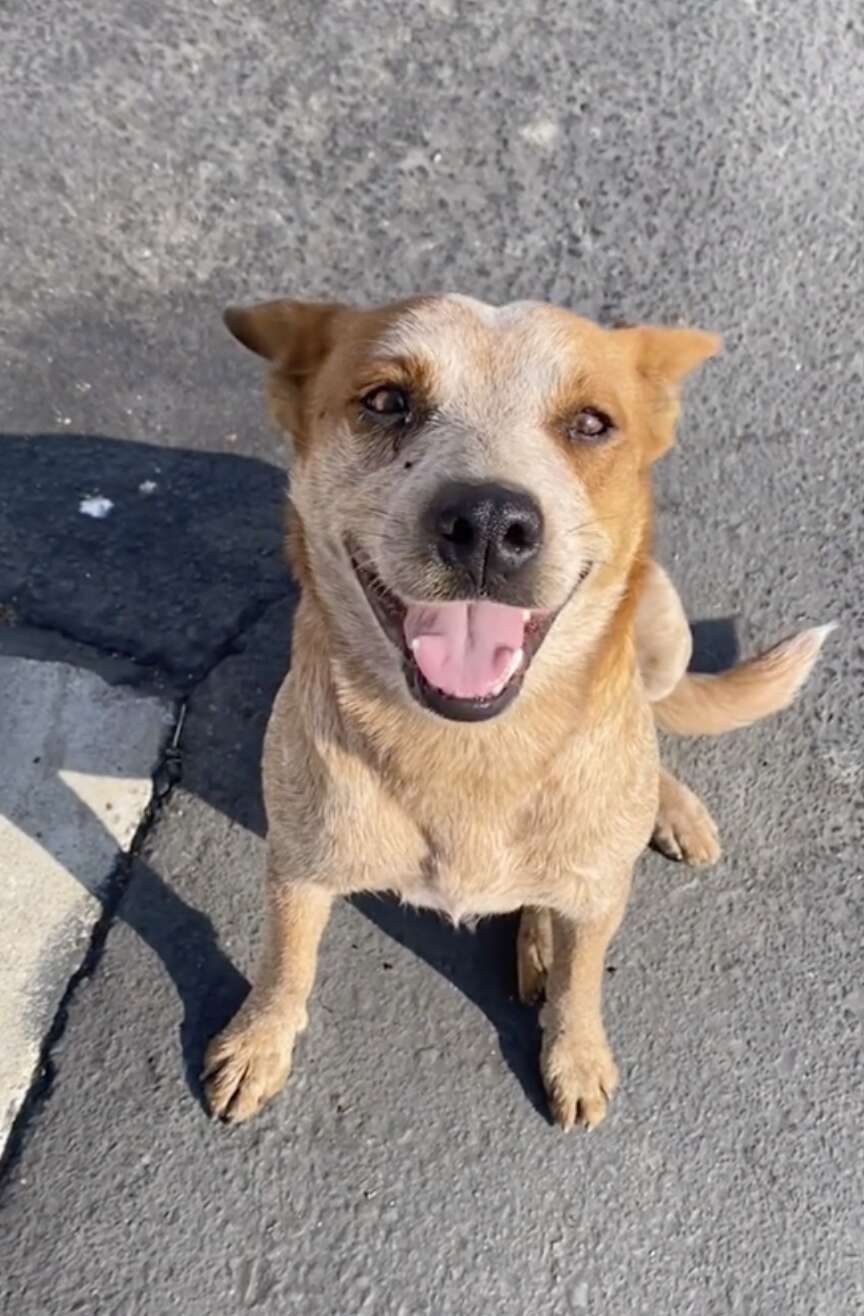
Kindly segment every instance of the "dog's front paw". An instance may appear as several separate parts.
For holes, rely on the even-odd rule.
[[[285,1023],[284,1019],[275,1020],[267,1015],[244,1019],[242,1010],[229,1026],[211,1041],[205,1053],[202,1081],[207,1104],[213,1116],[232,1123],[241,1122],[251,1117],[282,1088],[289,1074],[297,1029]]]
[[[566,1131],[579,1122],[590,1129],[599,1125],[606,1115],[609,1102],[618,1084],[618,1072],[608,1044],[602,1035],[572,1035],[562,1032],[544,1044],[541,1060],[542,1074],[553,1120]]]
[[[718,828],[711,815],[698,796],[682,783],[670,778],[661,790],[659,807],[651,845],[669,859],[695,866],[706,866],[716,863],[721,854]]]

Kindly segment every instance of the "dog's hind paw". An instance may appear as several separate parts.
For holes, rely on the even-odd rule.
[[[721,854],[718,828],[704,804],[688,787],[663,770],[661,774],[658,812],[652,839],[652,846],[671,860],[695,866],[706,866],[716,863]]]
[[[523,1004],[533,1004],[543,996],[547,977],[552,961],[552,932],[551,915],[548,910],[531,907],[526,907],[522,909],[517,937],[517,976],[519,997]]]

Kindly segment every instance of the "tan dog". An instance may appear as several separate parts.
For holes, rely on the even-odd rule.
[[[718,732],[772,712],[790,700],[815,662],[826,628],[806,631],[760,658],[713,677],[683,675],[690,655],[689,629],[673,585],[651,558],[650,465],[672,444],[681,379],[720,346],[714,335],[684,328],[634,327],[606,330],[561,309],[524,303],[498,308],[452,295],[416,300],[373,311],[283,301],[226,313],[234,336],[271,362],[270,397],[274,417],[294,439],[292,552],[303,593],[295,623],[292,670],[275,701],[264,750],[264,785],[269,824],[265,943],[254,988],[235,1019],[208,1047],[204,1078],[209,1107],[219,1116],[242,1121],[278,1091],[289,1073],[295,1039],[306,1023],[317,950],[335,896],[382,890],[458,919],[524,909],[518,947],[520,990],[526,999],[545,991],[541,1066],[554,1117],[563,1127],[600,1122],[618,1078],[601,1019],[602,961],[628,901],[633,865],[651,836],[675,856],[708,861],[717,854],[716,832],[700,801],[659,767],[655,723],[679,733]]]

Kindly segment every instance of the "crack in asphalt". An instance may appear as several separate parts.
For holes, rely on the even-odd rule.
[[[53,1054],[67,1027],[71,1008],[79,989],[98,969],[116,914],[133,878],[134,860],[159,818],[174,789],[182,781],[183,769],[181,740],[189,705],[197,689],[208,680],[221,664],[236,653],[240,640],[262,620],[273,607],[284,602],[295,588],[292,583],[280,596],[249,608],[237,626],[219,647],[218,655],[185,692],[174,699],[172,728],[151,776],[153,790],[128,850],[119,854],[106,880],[104,897],[82,962],[69,979],[51,1025],[42,1043],[39,1062],[25,1099],[14,1122],[0,1160],[0,1186],[19,1160],[33,1118],[53,1094],[57,1072]],[[32,630],[59,635],[65,640],[84,646],[106,660],[135,661],[131,656],[104,651],[59,628],[27,627]],[[167,678],[171,677],[168,669],[151,668],[148,672]],[[138,682],[117,681],[134,688]]]
[[[65,1033],[72,1003],[79,989],[98,968],[117,911],[132,878],[133,862],[181,775],[179,741],[185,717],[188,700],[184,699],[175,704],[173,725],[152,775],[153,790],[128,850],[119,853],[106,879],[104,896],[100,897],[101,911],[93,927],[82,962],[69,979],[51,1025],[40,1047],[40,1058],[26,1097],[15,1119],[0,1160],[0,1187],[19,1159],[33,1117],[53,1093],[56,1075],[53,1052]]]

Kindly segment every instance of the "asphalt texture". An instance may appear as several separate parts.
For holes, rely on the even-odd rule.
[[[179,772],[111,905],[49,1045],[43,1077],[14,1133],[0,1192],[0,1303],[15,1316],[245,1312],[340,1316],[464,1316],[470,1313],[630,1316],[850,1316],[864,1309],[861,1059],[862,799],[862,382],[864,18],[856,0],[543,4],[536,0],[466,3],[158,3],[8,0],[0,17],[0,297],[0,651],[67,661],[187,700]],[[287,1092],[250,1126],[228,1131],[204,1118],[195,1077],[205,1039],[241,999],[254,958],[263,842],[257,761],[269,702],[289,660],[293,587],[280,561],[283,449],[262,415],[259,368],[221,329],[222,305],[277,294],[372,301],[437,287],[498,301],[541,296],[606,320],[684,320],[724,332],[728,350],[691,386],[679,446],[658,471],[659,551],[702,627],[700,649],[752,649],[808,621],[841,623],[798,706],[773,722],[719,741],[669,745],[669,759],[708,800],[721,825],[726,857],[702,876],[647,856],[608,967],[607,1019],[623,1086],[601,1131],[566,1137],[547,1125],[536,1073],[537,1019],[514,1003],[513,923],[492,921],[472,935],[375,900],[341,908],[326,938],[309,1029]],[[82,517],[80,501],[101,496],[114,505],[104,519]]]

